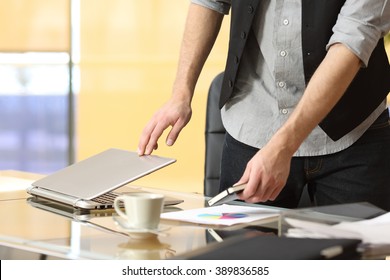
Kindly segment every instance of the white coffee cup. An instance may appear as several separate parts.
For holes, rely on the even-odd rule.
[[[133,229],[150,230],[157,230],[160,221],[160,217],[164,204],[163,205],[164,197],[162,194],[148,193],[141,193],[129,193],[121,195],[115,198],[114,205],[115,210],[121,217],[125,219],[129,228]],[[123,202],[125,212],[120,207],[120,203]]]

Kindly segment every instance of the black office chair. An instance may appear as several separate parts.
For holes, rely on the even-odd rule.
[[[212,197],[218,193],[219,189],[220,167],[223,143],[225,135],[225,129],[223,126],[219,106],[219,98],[221,87],[222,87],[223,73],[221,73],[215,77],[212,82],[209,89],[207,101],[205,135],[205,165],[204,188],[204,195]]]
[[[220,166],[224,138],[226,131],[222,123],[219,105],[219,98],[222,85],[223,76],[223,72],[214,77],[209,89],[207,101],[205,137],[205,157],[204,180],[204,195],[211,197],[215,196],[219,190]],[[303,193],[298,208],[313,206],[313,200],[306,187]]]

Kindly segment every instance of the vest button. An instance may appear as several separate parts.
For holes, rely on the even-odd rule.
[[[246,34],[243,30],[240,35],[242,39],[245,39],[246,38]]]
[[[237,65],[239,63],[239,59],[238,56],[234,56],[234,61]]]
[[[231,80],[229,80],[228,84],[231,89],[233,86],[233,81]]]
[[[254,9],[252,5],[249,5],[248,8],[248,13],[251,14],[254,12]]]

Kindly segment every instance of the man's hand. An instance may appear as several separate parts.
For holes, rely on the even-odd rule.
[[[189,101],[184,99],[172,97],[168,102],[155,113],[142,132],[138,146],[138,154],[141,155],[147,154],[148,155],[158,148],[158,141],[164,131],[169,127],[171,128],[166,140],[166,144],[169,146],[173,145],[178,137],[181,131],[191,119],[192,111],[191,106]]]
[[[248,163],[243,175],[238,184],[247,182],[247,185],[243,192],[239,193],[239,198],[251,203],[261,202],[265,202],[269,200],[273,201],[279,194],[285,185],[288,177],[289,176],[292,153],[276,147],[278,146],[272,141],[265,146],[265,147],[258,151],[252,159]]]
[[[146,126],[143,131],[139,141],[138,150],[139,155],[150,154],[158,147],[157,143],[163,132],[170,126],[172,127],[166,139],[166,144],[169,146],[173,145],[181,131],[190,120],[192,114],[191,103],[197,81],[203,66],[209,54],[217,36],[223,19],[223,14],[197,4],[190,3],[179,59],[177,75],[174,83],[172,98],[155,114]]]

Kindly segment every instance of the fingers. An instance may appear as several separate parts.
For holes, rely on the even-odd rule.
[[[158,148],[158,141],[161,136],[166,129],[172,125],[167,121],[162,120],[158,122],[152,120],[145,128],[140,138],[138,149],[138,155],[144,155],[144,154],[148,155]],[[181,131],[185,127],[186,122],[179,120],[172,126],[172,128],[168,134],[166,142],[167,146],[172,146],[177,139]]]
[[[141,135],[138,146],[138,154],[140,155],[144,155],[144,154],[148,155],[152,153],[152,151],[157,149],[158,148],[158,144],[157,142],[159,138],[162,134],[165,129],[169,126],[169,124],[165,124],[157,121],[154,117],[145,127]]]
[[[252,188],[256,189],[255,193],[246,200],[253,203],[259,202],[274,201],[277,197],[285,185],[273,179],[263,179],[258,183],[256,182],[254,187]]]
[[[283,188],[283,185],[279,184],[275,182],[266,181],[260,181],[257,185],[257,183],[253,184],[253,185],[248,182],[247,187],[248,191],[247,196],[242,198],[247,202],[253,203],[270,201],[274,201],[277,197]],[[250,190],[254,190],[255,191],[250,191]]]
[[[169,124],[158,122],[151,121],[145,128],[141,135],[138,147],[138,154],[141,155],[145,155],[143,154],[149,155],[155,150],[158,148],[158,140],[161,136],[164,131],[169,125]]]
[[[153,143],[150,143],[152,133],[154,130],[156,125],[152,119],[145,127],[140,137],[139,143],[138,146],[138,154],[141,156],[145,154],[150,154],[150,146],[152,146],[152,148],[157,148],[157,142]]]
[[[158,149],[158,141],[162,134],[168,127],[172,127],[167,136],[166,143],[168,146],[172,146],[175,142],[184,126],[189,122],[192,112],[190,104],[187,99],[179,98],[172,98],[161,108],[154,115],[151,120],[144,129],[141,135],[138,146],[138,155],[151,154],[153,150]]]
[[[166,143],[168,146],[172,146],[176,141],[180,133],[187,123],[189,121],[185,122],[180,119],[172,126],[172,128],[168,134],[167,136]]]
[[[156,149],[158,148],[158,143],[157,143],[159,139],[165,130],[166,129],[170,126],[170,124],[165,122],[159,122],[155,127],[150,136],[149,141],[149,142],[146,147],[145,153],[149,155],[150,154]]]
[[[246,183],[246,187],[243,192],[239,194],[239,198],[249,203],[265,202],[271,200],[271,201],[275,200],[283,188],[284,184],[280,183],[273,177],[260,170],[253,168],[250,162],[245,170],[243,175],[239,181],[235,185]]]

